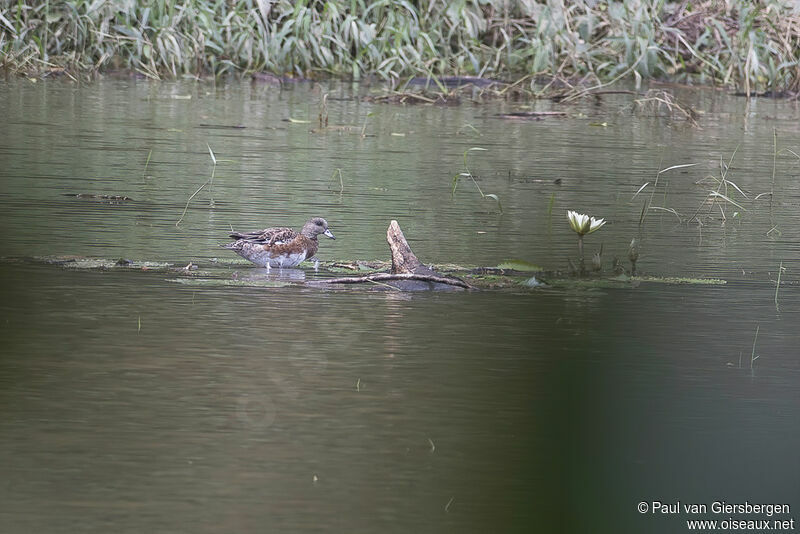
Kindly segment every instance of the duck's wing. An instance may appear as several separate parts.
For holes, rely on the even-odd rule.
[[[228,235],[238,240],[243,240],[254,243],[273,245],[287,242],[293,240],[298,234],[293,229],[285,227],[277,227],[275,228],[268,228],[263,230],[251,232],[234,232]]]

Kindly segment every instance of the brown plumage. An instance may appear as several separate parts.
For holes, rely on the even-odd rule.
[[[318,243],[317,236],[321,234],[335,240],[334,234],[328,229],[327,220],[316,216],[307,222],[299,233],[290,228],[284,227],[277,227],[251,232],[233,232],[229,235],[237,240],[222,246],[263,267],[294,267],[306,259],[310,258],[318,251]]]

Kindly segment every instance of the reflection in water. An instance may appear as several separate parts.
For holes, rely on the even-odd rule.
[[[81,273],[41,267],[3,265],[4,298],[0,318],[4,331],[0,375],[0,448],[15,461],[4,473],[4,523],[9,531],[70,531],[79,520],[87,530],[139,531],[155,524],[197,531],[255,529],[264,524],[279,530],[399,530],[522,530],[587,531],[589,524],[626,525],[622,530],[675,531],[670,521],[638,517],[629,508],[648,496],[686,495],[698,498],[786,499],[796,481],[798,429],[794,422],[800,366],[786,347],[798,346],[792,320],[800,310],[788,292],[782,321],[774,322],[770,288],[643,288],[623,291],[539,292],[519,294],[320,291],[292,288],[181,288],[120,273]],[[751,350],[753,317],[761,320],[756,368],[738,365],[739,353]],[[748,295],[750,314],[731,317],[729,310]],[[741,462],[758,453],[758,473]],[[584,502],[585,515],[572,513],[575,501]],[[709,327],[725,334],[709,337]],[[765,431],[777,439],[759,439]]]
[[[678,519],[638,515],[634,507],[642,500],[792,502],[798,476],[798,314],[791,201],[798,196],[795,167],[781,159],[772,212],[755,203],[747,213],[698,228],[673,223],[673,214],[652,213],[639,236],[640,202],[628,200],[663,164],[702,163],[662,177],[659,203],[690,214],[708,193],[697,183],[741,143],[732,171],[747,194],[765,190],[760,170],[771,167],[771,123],[751,118],[743,131],[734,128],[742,102],[698,91],[694,106],[709,110],[701,131],[628,115],[621,100],[578,109],[589,118],[509,124],[493,117],[512,103],[450,108],[374,106],[348,98],[348,88],[330,86],[330,120],[345,124],[368,122],[370,137],[315,132],[282,118],[315,116],[319,91],[302,85],[282,92],[250,84],[103,82],[78,88],[60,83],[27,84],[23,79],[0,85],[0,225],[0,257],[72,254],[209,263],[231,227],[297,226],[313,215],[323,215],[338,229],[336,243],[317,254],[322,259],[386,258],[385,229],[390,218],[397,218],[416,253],[426,261],[489,265],[514,257],[561,269],[576,250],[563,213],[572,208],[608,217],[610,224],[586,239],[587,254],[603,245],[606,256],[624,258],[632,236],[643,239],[639,268],[646,273],[725,276],[733,282],[723,287],[644,286],[626,290],[561,290],[410,293],[275,287],[215,287],[168,284],[159,273],[79,272],[26,263],[0,263],[0,455],[6,460],[0,484],[0,518],[4,532],[186,532],[427,531],[673,532],[682,528]],[[504,203],[502,216],[463,182],[451,198],[452,176],[462,170],[464,151],[476,145],[490,150],[470,155],[470,171]],[[311,270],[265,270],[242,265],[236,278],[268,282],[296,281],[324,276]],[[175,226],[188,198],[210,175],[207,143],[220,160],[212,189],[194,199],[182,224]],[[797,132],[797,110],[774,101],[780,136],[788,142]],[[115,205],[62,196],[62,192],[129,195],[135,201]],[[771,276],[781,260],[785,266],[778,313]],[[214,129],[200,124],[242,124],[245,129]],[[330,179],[334,168],[342,168],[342,181]],[[757,327],[756,362],[749,367]]]
[[[261,268],[248,266],[234,273],[234,279],[239,280],[244,280],[253,282],[270,281],[301,281],[305,280],[305,271],[298,269]]]

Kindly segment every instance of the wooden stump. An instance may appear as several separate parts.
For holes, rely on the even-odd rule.
[[[392,220],[387,230],[387,241],[390,248],[392,259],[392,263],[391,274],[397,274],[410,273],[424,275],[436,275],[436,273],[422,264],[415,255],[408,244],[400,227],[396,220]]]

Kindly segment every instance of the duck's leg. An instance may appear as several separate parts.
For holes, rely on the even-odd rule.
[[[311,256],[313,257],[306,258],[302,261],[313,262],[313,267],[316,273],[318,271],[319,267],[319,260],[315,256]]]

